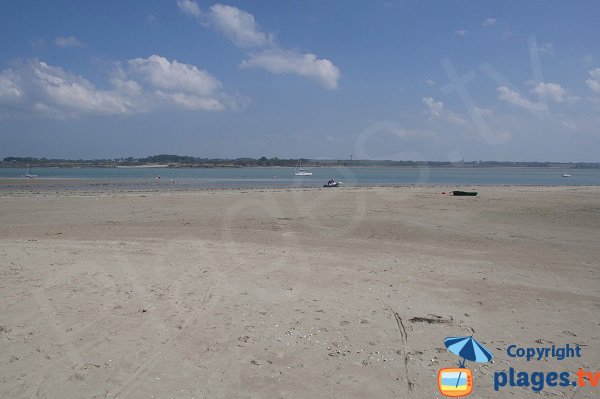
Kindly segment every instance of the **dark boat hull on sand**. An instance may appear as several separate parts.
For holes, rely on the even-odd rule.
[[[479,193],[475,192],[472,192],[458,191],[454,191],[452,192],[454,196],[475,196]]]

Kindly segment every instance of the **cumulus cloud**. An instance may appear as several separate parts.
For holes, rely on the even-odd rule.
[[[523,96],[519,93],[504,86],[497,87],[498,94],[498,98],[503,101],[510,103],[510,104],[524,108],[532,112],[537,112],[546,111],[546,106],[541,103],[534,102]]]
[[[330,89],[335,89],[340,75],[340,70],[330,61],[326,59],[319,59],[314,54],[308,53],[303,54],[292,50],[274,49],[268,49],[259,53],[253,54],[241,64],[241,68],[254,68],[259,67],[276,74],[291,73],[307,77],[316,81],[324,87]]]
[[[127,61],[127,69],[130,75],[137,77],[156,88],[191,93],[205,96],[210,95],[221,88],[221,82],[207,72],[199,69],[195,66],[179,62],[176,60],[170,61],[163,56],[153,55],[147,58],[138,58]]]
[[[0,101],[13,101],[18,100],[22,97],[23,93],[21,86],[22,83],[19,75],[15,71],[11,69],[7,69],[0,73]]]
[[[185,14],[194,17],[199,18],[202,14],[201,10],[197,3],[195,1],[189,0],[177,0],[177,4],[180,10]]]
[[[459,29],[461,30],[457,30],[454,32],[456,36],[462,37],[466,35],[467,33],[468,35],[468,31],[463,29]]]
[[[337,83],[341,75],[340,69],[327,59],[318,57],[310,52],[303,53],[296,50],[282,48],[277,42],[274,35],[263,31],[252,14],[233,6],[218,4],[213,5],[208,11],[202,11],[196,2],[192,0],[177,0],[178,7],[183,13],[199,20],[203,25],[212,27],[222,33],[238,47],[248,51],[247,58],[240,64],[240,68],[261,68],[276,74],[295,74],[316,81],[323,87],[329,89],[337,89]]]
[[[433,86],[437,83],[435,81],[429,78],[427,79],[423,82],[427,84],[428,85]]]
[[[171,102],[186,109],[191,110],[219,111],[224,109],[224,105],[218,100],[216,98],[204,97],[198,95],[179,92],[164,92],[158,89],[155,93],[159,99],[167,102]]]
[[[203,12],[195,1],[191,0],[178,0],[177,4],[181,12],[189,16],[196,18],[205,25],[210,25],[228,37],[237,47],[246,48],[266,47],[274,44],[274,35],[265,33],[259,26],[253,15],[236,7],[227,5],[216,4],[211,7],[208,12]]]
[[[85,44],[83,43],[75,37],[73,36],[69,36],[67,37],[57,37],[54,42],[56,46],[63,48],[78,47],[85,47]]]
[[[442,115],[443,109],[443,102],[439,101],[435,101],[432,97],[425,97],[427,98],[422,98],[422,102],[427,106],[430,113],[434,116],[439,117]]]
[[[0,107],[19,113],[43,113],[55,116],[68,116],[78,114],[117,114],[130,112],[131,104],[127,98],[112,90],[100,90],[84,78],[66,71],[61,68],[51,66],[38,60],[34,60],[0,72]]]
[[[595,68],[597,69],[591,70],[589,72],[590,78],[586,80],[586,83],[590,89],[598,93],[600,93],[600,68]]]
[[[487,18],[484,22],[483,20],[482,26],[487,27],[496,25],[497,21],[495,18]]]
[[[455,124],[465,126],[469,123],[460,115],[444,108],[444,105],[442,101],[436,101],[431,97],[422,98],[422,102],[427,106],[429,115],[435,118],[439,118],[444,120]]]
[[[576,98],[568,96],[567,92],[560,84],[552,83],[546,83],[540,82],[530,91],[544,98],[548,98],[556,102],[561,103],[569,100],[573,100]]]
[[[273,35],[264,33],[257,24],[253,15],[249,13],[232,6],[216,4],[210,8],[210,18],[216,29],[222,32],[237,46],[241,48],[264,47],[274,44],[274,40]]]
[[[14,114],[43,114],[62,118],[89,115],[116,115],[146,112],[166,106],[177,107],[192,110],[217,111],[229,108],[236,108],[234,96],[224,93],[220,81],[208,73],[192,65],[181,63],[175,60],[171,61],[158,55],[153,55],[147,58],[138,58],[127,61],[116,67],[110,77],[111,89],[101,89],[85,78],[60,68],[38,60],[21,63],[13,67],[0,72],[0,110]]]

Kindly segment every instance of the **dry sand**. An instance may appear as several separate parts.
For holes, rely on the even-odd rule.
[[[437,370],[456,365],[458,358],[444,349],[444,337],[473,334],[495,354],[494,364],[466,364],[474,370],[475,398],[531,398],[535,395],[580,398],[598,397],[599,388],[548,388],[538,395],[527,388],[492,389],[492,373],[514,367],[519,371],[576,371],[580,367],[600,371],[600,187],[478,187],[478,198],[442,196],[443,187],[416,188],[267,189],[178,192],[32,192],[21,190],[0,190],[0,398],[437,398]],[[507,357],[506,347],[581,344],[583,358],[532,362]]]

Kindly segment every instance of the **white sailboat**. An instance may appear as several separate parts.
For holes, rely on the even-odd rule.
[[[303,159],[300,159],[297,164],[295,170],[294,175],[297,176],[312,176],[312,172],[307,171],[304,169],[302,169],[301,160]]]
[[[31,174],[30,171],[30,165],[28,165],[26,172],[23,176],[23,177],[28,178],[35,178],[38,176],[35,174]]]

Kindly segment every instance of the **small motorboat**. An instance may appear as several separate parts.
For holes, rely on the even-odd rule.
[[[477,192],[456,191],[452,191],[453,195],[456,196],[475,196],[479,193]]]
[[[341,182],[336,182],[335,180],[331,179],[322,187],[339,187],[341,184]]]
[[[562,176],[563,177],[571,177],[571,174],[564,173]]]

